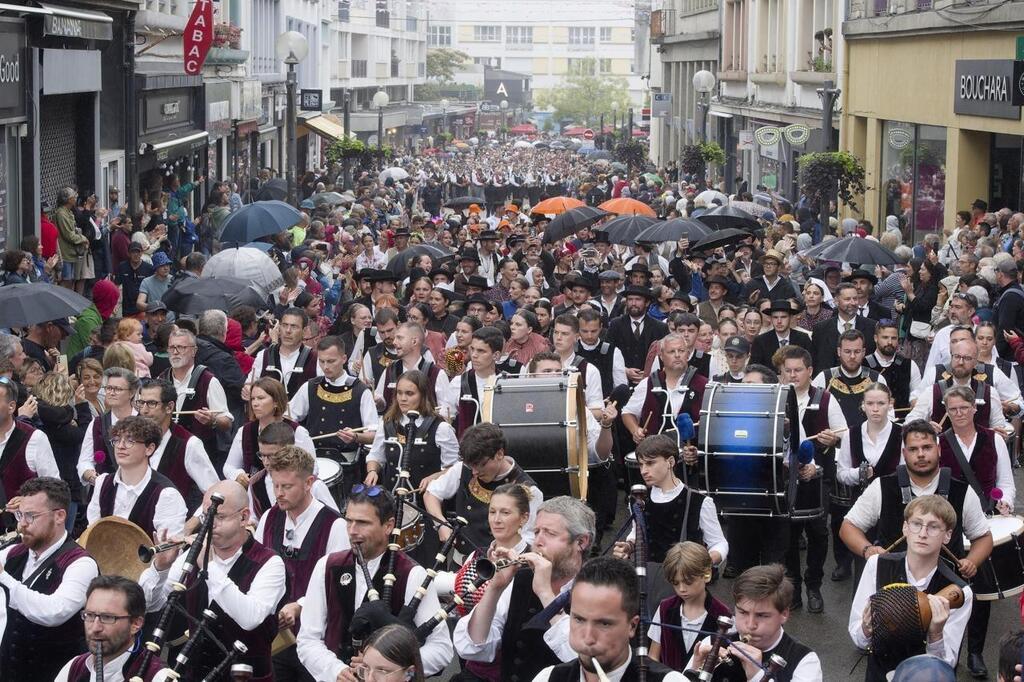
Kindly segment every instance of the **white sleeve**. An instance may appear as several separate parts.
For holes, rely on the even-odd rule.
[[[875,591],[878,555],[873,555],[867,559],[855,593],[848,617],[848,632],[855,646],[862,649],[867,649],[871,641],[864,635],[862,628],[862,615],[869,598]]]
[[[837,461],[837,477],[840,482],[846,485],[853,485],[857,483],[859,479],[859,468],[853,468],[851,455],[849,434],[845,434],[841,441]]]
[[[651,642],[661,644],[661,627],[660,625],[661,621],[660,608],[656,608],[651,619],[651,623],[646,634]]]
[[[617,347],[613,351],[612,373],[613,377],[613,387],[615,387],[628,384],[624,359],[621,352]]]
[[[630,398],[622,409],[622,414],[629,414],[638,419],[640,418],[646,398],[648,382],[648,378],[643,378],[637,385]]]
[[[384,442],[385,436],[383,427],[375,432],[373,441],[366,456],[366,462],[375,462],[383,466],[386,460],[384,452]]]
[[[500,645],[505,622],[507,617],[512,589],[511,582],[499,597],[487,636],[483,642],[477,643],[469,636],[468,627],[470,620],[475,613],[475,609],[457,621],[452,637],[455,651],[462,659],[487,663],[495,661]]]
[[[86,471],[92,470],[96,471],[95,452],[93,445],[93,427],[95,420],[89,422],[89,424],[86,429],[84,438],[81,444],[79,458],[76,466],[76,470],[83,485],[85,482],[83,476]]]
[[[976,492],[972,488],[968,486],[963,503],[962,518],[962,525],[964,533],[969,540],[974,540],[987,534],[990,533],[990,525],[987,518],[984,513],[980,500]]]
[[[200,491],[204,493],[220,480],[201,441],[193,435],[187,440],[185,454],[185,466],[188,473],[195,483]]]
[[[335,511],[340,511],[331,491],[322,480],[316,479],[313,484],[311,492],[316,499],[322,503]]]
[[[436,434],[436,443],[441,451],[441,461],[442,467],[452,467],[459,463],[459,443],[454,428],[446,422],[442,421],[439,425]]]
[[[963,590],[964,594],[964,605],[960,608],[950,610],[949,616],[943,628],[943,637],[939,641],[928,643],[926,647],[926,653],[944,660],[952,666],[956,666],[963,638],[973,607],[973,592],[969,586],[965,586]]]
[[[548,647],[561,662],[568,662],[577,658],[578,654],[572,648],[569,641],[569,629],[571,617],[563,616],[545,630],[543,634],[543,640]]]
[[[70,673],[71,666],[74,660],[78,657],[74,657],[68,661],[58,673],[53,682],[68,682],[68,677]]]
[[[228,408],[226,395],[222,385],[216,377],[212,377],[207,388],[206,398],[209,409],[214,412],[218,412],[227,415],[233,422],[233,417]]]
[[[166,529],[168,536],[181,536],[184,532],[184,526],[187,515],[187,507],[181,494],[175,488],[165,488],[160,494],[154,511],[153,520],[154,528],[158,531]]]
[[[379,419],[374,398],[370,391],[364,391],[361,398],[360,405],[360,411],[361,425],[369,430],[375,430],[379,425]]]
[[[308,390],[308,382],[306,382],[289,401],[289,412],[292,419],[298,422],[303,422],[307,416],[309,411]]]
[[[244,630],[249,631],[254,629],[269,616],[276,613],[278,605],[285,593],[286,574],[283,558],[275,555],[259,568],[247,592],[243,593],[220,564],[211,562],[207,570],[207,587],[211,601],[216,601],[236,624]]]
[[[425,676],[439,675],[446,668],[453,658],[453,646],[446,623],[441,623],[430,632],[420,650]],[[418,627],[432,618],[441,609],[435,588],[431,586],[423,596],[413,620]],[[409,573],[406,585],[405,603],[409,603],[426,577],[426,569],[417,565]]]
[[[242,438],[243,425],[236,432],[231,445],[223,467],[223,472],[225,480],[235,480],[243,471],[242,467],[243,463]]]
[[[587,383],[585,391],[587,404],[587,407],[591,409],[599,409],[604,407],[604,398],[600,371],[593,365],[588,362],[586,375],[585,379]]]
[[[820,372],[812,379],[811,385],[817,388],[825,388],[826,384],[824,376],[824,372]]]
[[[998,398],[998,392],[993,391],[992,399],[989,400],[990,417],[989,422],[989,428],[1000,430],[1010,426],[1004,415],[1002,405]]]
[[[448,415],[453,419],[458,415],[459,401],[461,390],[461,384],[463,375],[458,375],[451,379],[447,395],[445,401],[447,405]]]
[[[435,402],[440,410],[442,410],[442,417],[448,417],[452,416],[444,413],[447,407],[445,400],[450,391],[450,379],[445,371],[442,368],[437,375],[434,387]]]
[[[709,552],[714,551],[718,552],[722,558],[721,564],[726,561],[729,550],[729,544],[721,527],[715,504],[711,497],[707,495],[702,504],[700,515],[699,524],[704,537],[704,542]]]
[[[447,500],[455,497],[457,492],[462,473],[462,466],[453,466],[439,477],[435,479],[429,484],[426,492],[441,500]]]
[[[931,420],[933,392],[931,383],[926,384],[923,379],[921,389],[916,397],[916,401],[913,407],[907,415],[904,424],[914,420],[919,419]]]
[[[25,454],[27,466],[39,477],[46,477],[61,478],[49,440],[44,432],[37,429],[31,435],[28,441]]]
[[[1019,386],[1005,374],[999,366],[995,364],[994,369],[993,384],[998,392],[1000,400],[1020,403],[1021,393]]]
[[[298,425],[295,431],[295,445],[304,450],[315,457],[316,453],[316,447],[307,430],[304,426]]]
[[[375,385],[375,378],[373,372],[373,365],[369,350],[363,356],[362,363],[359,376],[367,386],[372,387]]]
[[[327,555],[318,560],[312,572],[305,597],[302,615],[302,625],[297,636],[297,655],[304,668],[317,680],[335,681],[340,673],[348,666],[336,657],[334,653],[328,649],[323,640],[328,616],[325,589],[324,590]]]
[[[837,431],[848,428],[846,419],[839,401],[830,396],[827,416],[830,430]],[[840,436],[844,441],[849,439],[849,432],[847,431]]]
[[[52,594],[45,594],[31,589],[6,572],[0,573],[0,584],[7,589],[8,606],[16,610],[32,623],[46,627],[55,627],[64,623],[76,615],[85,606],[87,589],[90,583],[99,573],[95,560],[90,557],[80,557],[72,562],[65,570],[60,584]]]
[[[881,506],[881,486],[880,479],[876,478],[867,487],[854,504],[844,519],[865,533],[876,525],[880,516]]]
[[[333,523],[326,548],[326,553],[328,554],[349,549],[351,545],[347,531],[347,521],[343,518],[339,518]]]
[[[99,492],[105,479],[109,475],[104,473],[98,475],[95,481],[94,490],[90,500],[86,511],[87,521],[90,524],[100,517]]]
[[[911,367],[910,393],[909,393],[911,400],[913,398],[923,385],[923,379],[921,371],[916,362],[908,361]]]
[[[246,377],[245,383],[249,384],[253,383],[261,377],[263,362],[266,349],[262,349],[257,352],[254,361],[249,373]]]
[[[1015,499],[1015,484],[1007,446],[1004,440],[997,434],[994,439],[997,456],[997,485],[1002,491],[1003,495],[1002,500],[1010,505],[1011,509],[1014,505]]]

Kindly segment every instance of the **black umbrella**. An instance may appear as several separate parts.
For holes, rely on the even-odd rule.
[[[699,240],[689,248],[694,251],[710,251],[730,244],[739,242],[752,236],[751,232],[736,228],[729,227],[715,231],[708,236]]]
[[[716,230],[720,230],[724,228],[735,228],[751,230],[759,228],[759,224],[755,217],[743,210],[730,206],[722,206],[706,212],[696,219]]]
[[[408,263],[410,258],[425,254],[430,256],[435,266],[441,260],[451,255],[449,250],[434,245],[426,244],[416,244],[398,253],[388,262],[387,269],[391,272],[400,277],[404,277],[408,271]]]
[[[302,221],[302,215],[297,209],[282,201],[259,201],[243,207],[229,216],[225,222],[220,239],[221,243],[228,242],[248,243],[286,230]]]
[[[683,218],[676,218],[671,220],[659,222],[645,230],[637,237],[637,241],[656,243],[669,242],[675,242],[684,237],[693,242],[708,236],[714,233],[709,227],[697,221]]]
[[[636,243],[637,237],[640,233],[658,223],[658,219],[637,215],[625,215],[614,219],[602,226],[602,230],[606,233],[610,242],[616,244],[631,246]]]
[[[467,209],[470,205],[475,204],[482,206],[486,205],[486,199],[482,197],[464,196],[466,197],[457,197],[445,204],[445,207],[460,210]]]
[[[258,191],[254,200],[261,201],[274,200],[283,201],[287,198],[288,190],[287,180],[281,178],[272,178],[265,183]]]
[[[899,263],[895,253],[884,247],[876,241],[853,235],[847,237],[822,243],[808,249],[803,255],[822,261],[833,261],[858,264],[883,265],[891,265]]]
[[[556,216],[544,229],[543,242],[552,242],[574,234],[579,230],[592,225],[611,213],[599,208],[588,206],[584,206],[569,210]]]
[[[245,280],[227,277],[206,277],[198,278],[190,277],[182,280],[165,293],[162,299],[170,310],[178,313],[198,315],[206,310],[213,309],[227,312],[241,305],[250,305],[259,310],[268,308],[265,292]]]
[[[71,290],[60,286],[44,283],[32,283],[30,284],[14,284],[0,287],[0,327],[24,327],[77,315],[87,308],[92,302]]]

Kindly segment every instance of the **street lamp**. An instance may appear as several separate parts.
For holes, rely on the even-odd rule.
[[[707,70],[701,70],[694,74],[692,81],[694,89],[699,95],[697,103],[697,107],[701,112],[701,141],[706,143],[707,139],[708,112],[710,105],[710,96],[716,85],[716,79],[713,73]]]
[[[440,100],[440,105],[442,109],[442,133],[447,133],[447,110],[451,102],[446,98]]]
[[[372,105],[378,109],[378,136],[377,145],[378,167],[383,170],[383,115],[384,109],[388,106],[390,99],[386,91],[382,90],[378,90],[374,95],[372,99]]]
[[[508,137],[507,126],[507,111],[509,107],[508,101],[503,99],[499,104],[502,114],[502,120],[503,136],[506,141]]]
[[[288,66],[288,70],[286,82],[287,96],[287,126],[286,130],[287,144],[287,165],[288,203],[296,206],[296,187],[297,165],[296,136],[296,96],[297,76],[294,68],[307,57],[309,47],[306,37],[296,31],[287,31],[278,36],[275,46],[277,57]]]
[[[616,136],[618,124],[617,114],[619,109],[619,102],[616,100],[611,103],[611,107],[613,115],[613,138]]]

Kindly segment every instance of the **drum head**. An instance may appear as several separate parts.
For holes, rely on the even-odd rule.
[[[339,463],[331,459],[320,457],[316,457],[317,477],[325,483],[328,487],[340,477],[341,473],[341,467]]]
[[[128,520],[117,516],[109,516],[98,519],[87,527],[78,540],[78,544],[89,551],[99,567],[100,574],[122,576],[137,581],[147,566],[138,556],[140,546],[153,546],[153,541],[142,528]]]

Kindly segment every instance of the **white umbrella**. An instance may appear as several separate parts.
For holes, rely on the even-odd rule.
[[[401,181],[408,178],[409,174],[405,169],[398,167],[392,167],[383,171],[380,176],[383,181],[390,177],[395,181]]]
[[[532,148],[532,144],[526,140],[517,140],[513,145],[514,148]]]
[[[728,205],[729,201],[728,197],[723,193],[713,190],[705,190],[698,194],[695,199],[699,199],[704,201],[706,206],[710,207],[715,199],[719,200],[722,206]]]
[[[249,281],[269,293],[284,285],[284,281],[280,271],[277,266],[267,254],[258,249],[242,247],[225,249],[211,257],[204,267],[201,277],[231,277]]]

